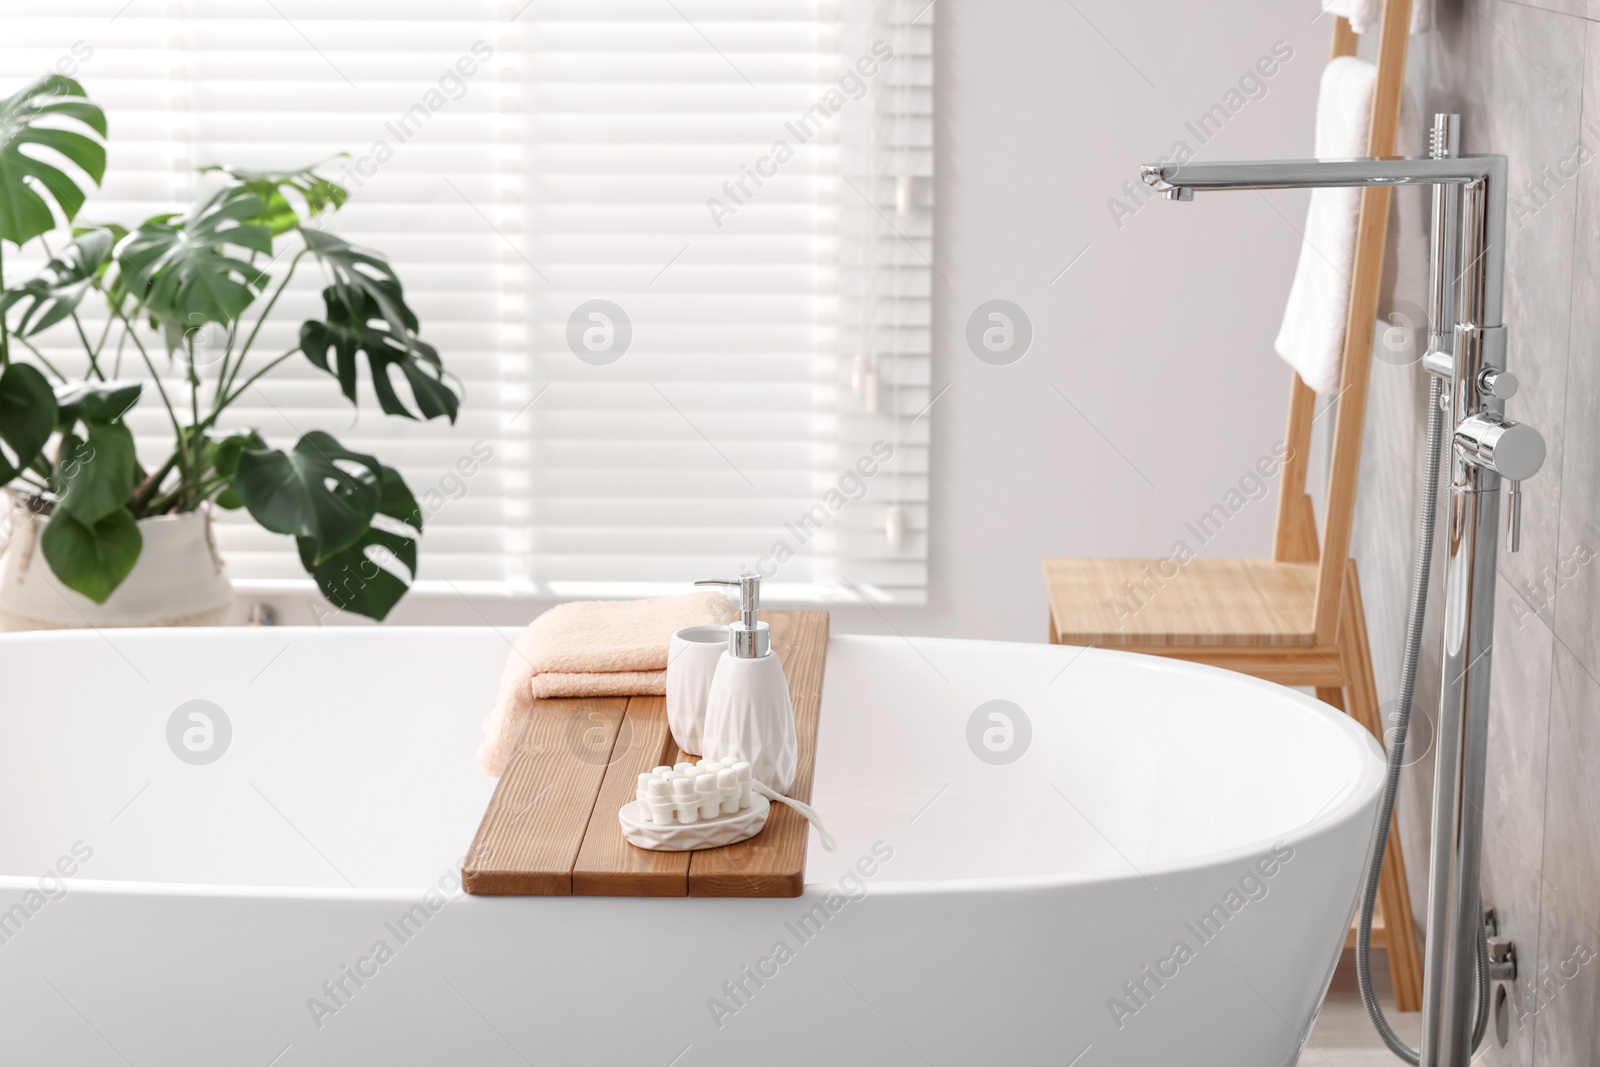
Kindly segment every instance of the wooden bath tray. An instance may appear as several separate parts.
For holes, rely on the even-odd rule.
[[[659,852],[635,848],[623,839],[617,819],[618,808],[633,799],[638,774],[683,758],[672,740],[662,696],[537,700],[490,802],[462,867],[464,890],[476,895],[557,895],[751,897],[794,897],[802,893],[809,825],[793,808],[776,804],[761,834],[732,846],[691,852]],[[826,611],[775,611],[762,613],[771,628],[771,644],[784,669],[794,709],[799,755],[792,797],[810,801],[829,622]]]

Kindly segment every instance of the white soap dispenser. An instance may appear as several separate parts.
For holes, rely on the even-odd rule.
[[[695,584],[739,587],[742,617],[729,626],[729,648],[720,657],[708,692],[701,755],[710,760],[735,759],[750,762],[753,777],[781,794],[787,794],[795,781],[798,753],[792,706],[787,683],[778,657],[770,651],[770,627],[756,619],[760,603],[760,577],[746,572],[738,580],[707,580]]]

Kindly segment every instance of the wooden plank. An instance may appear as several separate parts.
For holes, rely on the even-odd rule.
[[[1234,646],[1306,648],[1310,646],[1317,565],[1257,559],[1194,558],[1180,564],[1174,559],[1044,559],[1043,563],[1057,643],[1147,651],[1167,646]]]
[[[687,895],[690,853],[653,851],[634,847],[623,838],[615,813],[634,798],[637,776],[663,764],[676,763],[679,753],[672,740],[663,697],[633,697],[628,700],[626,712],[583,842],[572,871],[572,894],[579,895],[642,896],[662,897]]]
[[[572,871],[606,771],[606,765],[628,702],[626,698],[544,700],[535,702],[462,866],[464,890],[477,895],[569,895],[572,891]]]
[[[602,895],[665,896],[700,895],[797,896],[802,888],[809,825],[790,809],[778,805],[757,839],[711,853],[666,853],[637,849],[623,841],[615,812],[632,798],[638,775],[657,765],[696,757],[680,753],[669,732],[663,697],[536,701],[463,865],[463,883],[468,892],[483,895]],[[809,800],[815,764],[815,746],[828,632],[827,611],[766,612],[774,649],[784,667],[795,711],[799,759],[793,795]],[[698,884],[692,871],[703,857]]]
[[[1337,646],[1300,649],[1239,647],[1227,648],[1193,646],[1177,647],[1144,646],[1125,650],[1219,667],[1247,674],[1283,685],[1306,687],[1343,685],[1344,675]]]
[[[1345,56],[1353,56],[1357,54],[1359,38],[1345,17],[1339,15],[1334,22],[1330,59]]]
[[[1371,945],[1375,948],[1386,948],[1388,943],[1387,929],[1383,918],[1381,904],[1375,909],[1371,937]],[[1359,910],[1347,934],[1345,945],[1347,949],[1355,948],[1357,943],[1357,930],[1359,923]]]
[[[1337,639],[1345,562],[1348,557],[1360,462],[1371,358],[1373,328],[1382,280],[1392,190],[1386,186],[1363,189],[1356,239],[1342,361],[1342,369],[1324,513],[1324,533],[1318,583],[1314,631],[1320,644]],[[1381,25],[1368,156],[1385,156],[1394,153],[1403,96],[1411,0],[1386,0]]]
[[[764,830],[751,840],[717,849],[693,852],[689,868],[689,895],[701,897],[795,897],[803,891],[805,862],[810,828],[807,821],[787,805],[774,805]],[[809,802],[815,767],[816,745],[830,619],[826,611],[768,612],[767,619],[772,630],[772,647],[783,665],[794,709],[799,755],[795,782],[788,795]]]
[[[1314,412],[1315,394],[1296,372],[1291,372],[1292,379],[1289,410],[1285,434],[1286,456],[1281,474],[1274,535],[1273,559],[1282,562],[1304,562],[1318,560],[1317,532],[1311,502],[1304,492],[1308,469]]]

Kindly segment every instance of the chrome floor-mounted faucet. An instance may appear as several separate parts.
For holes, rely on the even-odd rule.
[[[1444,398],[1453,423],[1443,655],[1424,982],[1422,1043],[1418,1059],[1423,1067],[1466,1067],[1472,1054],[1474,1008],[1479,996],[1476,958],[1484,920],[1479,890],[1500,484],[1508,482],[1509,549],[1516,552],[1520,536],[1520,482],[1540,470],[1546,446],[1537,430],[1504,418],[1504,401],[1516,392],[1516,380],[1506,369],[1506,329],[1502,320],[1506,228],[1507,160],[1503,155],[1457,155],[1457,117],[1435,116],[1431,157],[1413,158],[1157,164],[1141,167],[1144,181],[1168,199],[1189,202],[1197,191],[1425,185],[1434,187],[1430,266],[1430,321],[1426,371],[1448,383]]]

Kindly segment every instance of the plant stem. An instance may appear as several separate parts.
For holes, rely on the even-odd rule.
[[[161,484],[177,464],[179,457],[176,450],[156,472],[148,476],[136,490],[130,504],[137,518],[151,496],[158,491]]]
[[[185,339],[188,356],[188,376],[191,398],[191,425],[194,435],[191,441],[195,448],[199,448],[199,427],[200,421],[199,406],[200,383],[197,369],[194,362],[194,353],[193,336],[191,332]],[[190,510],[198,505],[198,500],[192,498],[188,502],[190,507],[183,510]],[[195,469],[193,473],[196,484],[198,483],[201,472]]]
[[[223,356],[218,368],[213,399],[213,407],[223,394],[225,377],[236,345],[238,328],[241,320],[236,317],[230,325]]]
[[[189,474],[184,437],[179,421],[161,380],[160,376],[142,343],[134,332],[132,325],[120,308],[113,308],[114,312],[123,322],[127,336],[132,338],[153,380],[171,422],[176,438],[176,451],[180,473],[180,484],[188,484]]]
[[[44,356],[40,350],[19,334],[16,339],[23,344],[44,367],[64,383],[68,381],[67,377],[59,370]]]
[[[283,279],[264,307],[232,366],[232,372],[225,384],[220,375],[216,399],[213,406],[213,414],[217,416],[239,393],[229,393],[262,326],[292,278],[299,261],[310,250],[303,247],[290,261]]]
[[[85,352],[88,363],[88,372],[102,381],[106,380],[105,376],[98,365],[96,348],[89,341],[75,308],[69,314]],[[39,240],[51,262],[55,262],[57,258],[55,253],[45,235],[40,235]]]
[[[0,312],[0,371],[9,365],[9,331],[5,314]],[[4,289],[3,246],[3,241],[0,241],[0,290]]]
[[[129,331],[125,328],[122,334],[119,338],[119,342],[117,347],[113,369],[113,378],[120,378],[120,369],[124,347],[129,335]]]
[[[28,465],[28,469],[38,474],[44,481],[46,490],[50,492],[56,492],[54,487],[57,483],[56,472],[41,451]]]
[[[167,494],[150,503],[144,513],[148,516],[154,516],[163,514],[181,497],[183,490],[181,486]]]
[[[80,340],[84,347],[88,361],[88,370],[101,380],[105,381],[106,377],[98,365],[95,347],[91,345],[76,310],[70,314]]]
[[[222,404],[207,420],[208,425],[213,422],[223,409],[230,405],[254,383],[284,361],[301,351],[297,346],[275,358],[248,378],[224,400]]]
[[[176,489],[152,502],[149,506],[148,513],[152,515],[164,514],[171,506],[179,500],[182,490]],[[227,480],[223,478],[204,479],[198,489],[197,498],[203,500],[213,491],[227,484]]]
[[[108,317],[103,328],[100,338],[93,351],[93,358],[97,361],[102,353],[110,332],[113,320]]]

